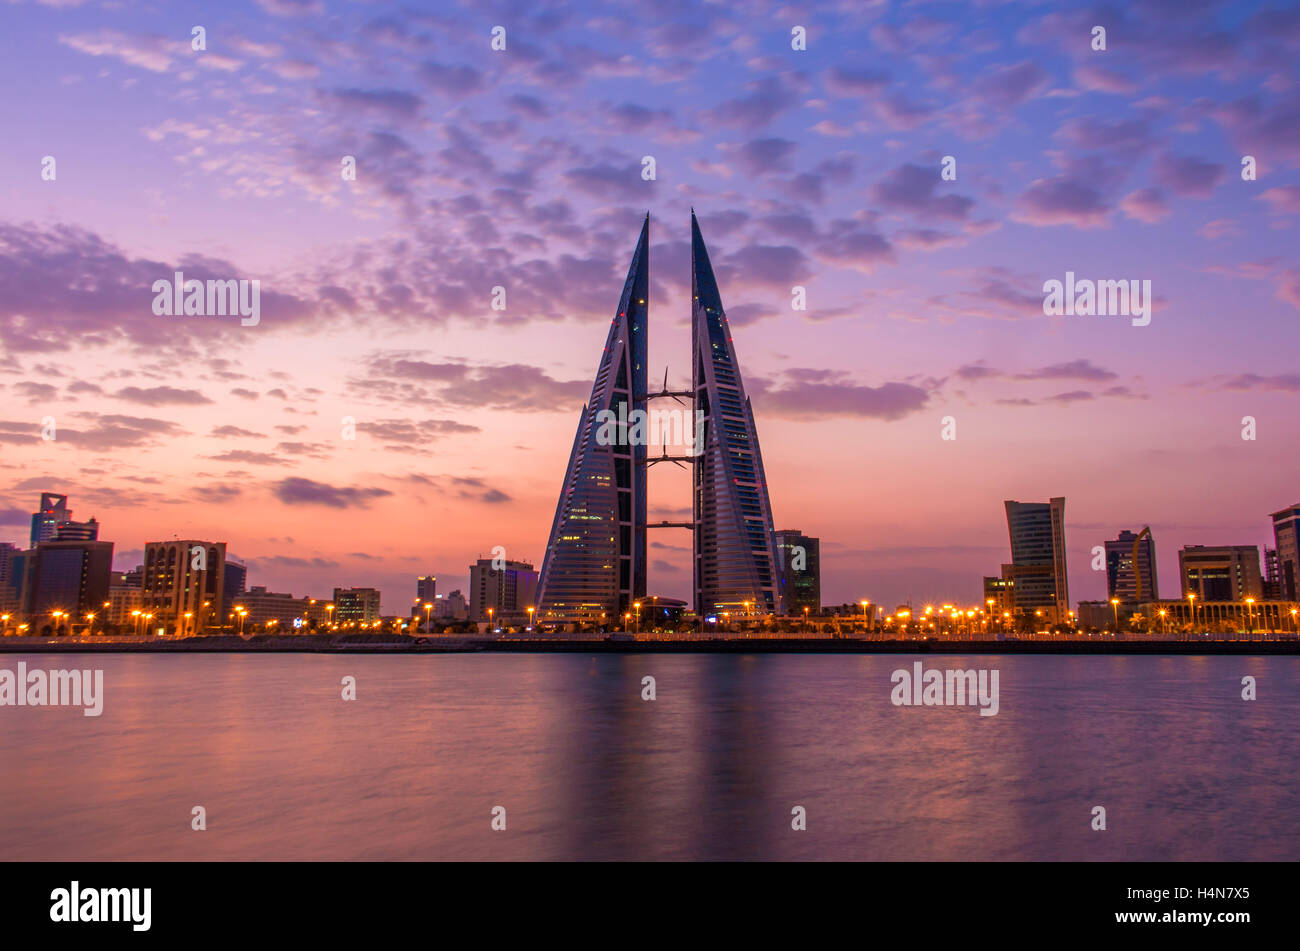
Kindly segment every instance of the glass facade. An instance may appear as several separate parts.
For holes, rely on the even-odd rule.
[[[703,451],[694,465],[694,587],[696,612],[702,615],[718,612],[784,613],[783,586],[779,581],[780,563],[776,551],[771,510],[751,404],[746,394],[718,287],[697,220],[692,212],[692,382],[696,410],[704,415]]]
[[[649,219],[646,215],[615,316],[611,324],[589,400],[580,417],[541,570],[537,600],[539,621],[590,621],[614,624],[646,593],[646,444],[628,439],[629,422],[647,410],[648,236]],[[614,439],[600,440],[601,416],[607,410],[617,421]]]
[[[1014,603],[1017,614],[1034,614],[1042,610],[1045,620],[1061,622],[1068,616],[1068,590],[1064,535],[1064,498],[1054,498],[1046,503],[1024,503],[1012,500],[1005,501],[1011,551],[1010,578],[1005,567],[1003,577],[1014,582]]]

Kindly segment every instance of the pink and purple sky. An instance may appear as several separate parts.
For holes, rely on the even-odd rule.
[[[336,585],[379,585],[390,614],[410,603],[416,574],[437,573],[441,592],[465,585],[468,562],[497,546],[539,565],[579,410],[587,394],[643,213],[652,213],[650,378],[689,379],[689,208],[694,205],[713,257],[759,429],[776,523],[822,538],[823,601],[979,600],[981,579],[1009,557],[1002,501],[1065,495],[1072,600],[1105,596],[1104,573],[1090,571],[1091,548],[1125,528],[1153,527],[1164,595],[1177,595],[1177,548],[1184,544],[1271,543],[1268,513],[1300,500],[1296,471],[1300,265],[1300,8],[1263,3],[864,3],[445,4],[434,7],[300,0],[212,5],[57,2],[0,5],[7,50],[0,64],[0,539],[22,544],[40,491],[68,493],[76,518],[97,517],[122,569],[136,565],[144,541],[173,537],[221,540],[250,567],[249,583],[319,597]],[[1043,283],[1069,271],[1087,279],[1150,279],[1157,300],[1150,327],[1117,318],[1043,316]],[[180,268],[189,276],[261,280],[262,319],[154,316],[152,284]],[[689,599],[689,537],[667,529],[652,535],[650,592]],[[680,519],[690,506],[685,473],[652,469],[651,519]],[[807,287],[808,311],[791,310],[791,286]],[[939,179],[944,155],[957,158],[957,181]],[[1242,181],[1242,156],[1255,156],[1259,179]],[[507,288],[507,310],[490,309],[493,286]],[[807,28],[807,50],[791,50],[793,26]],[[1107,50],[1091,49],[1093,26],[1106,26]],[[1241,439],[1243,416],[1256,417],[1258,439]],[[489,48],[496,25],[506,27],[506,51]],[[346,155],[357,157],[356,181],[339,175]],[[341,439],[343,416],[356,418],[356,441]],[[956,418],[957,440],[940,439],[945,416]],[[206,50],[191,49],[192,27],[206,29]],[[645,155],[655,157],[657,180],[640,177]],[[39,438],[44,417],[56,418],[56,439]]]

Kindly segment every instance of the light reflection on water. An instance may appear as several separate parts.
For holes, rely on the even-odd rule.
[[[215,654],[0,656],[0,666],[103,667],[106,685],[105,713],[92,719],[73,709],[0,708],[0,859],[282,859],[850,859],[917,860],[1013,859],[1228,860],[1300,858],[1297,712],[1300,707],[1300,658],[838,655],[632,655],[498,654],[379,656]],[[919,659],[929,668],[996,667],[1000,672],[1000,713],[981,718],[975,708],[899,708],[890,703],[890,673]],[[1258,701],[1239,698],[1245,673],[1259,680]],[[808,809],[808,831],[789,829],[793,805]],[[1109,830],[1090,830],[1092,806],[1106,806]],[[191,808],[207,809],[208,831],[190,831]],[[489,828],[494,805],[507,807],[507,832]],[[359,681],[355,703],[339,698],[345,674]],[[656,677],[658,699],[640,700],[644,675]]]

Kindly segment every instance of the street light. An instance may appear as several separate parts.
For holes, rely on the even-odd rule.
[[[1189,601],[1189,606],[1190,622],[1192,633],[1195,633],[1195,608],[1194,604],[1196,595],[1193,593],[1188,593],[1187,597]]]
[[[1119,624],[1118,619],[1118,612],[1117,612],[1119,600],[1117,598],[1113,598],[1109,600],[1112,605],[1114,613],[1115,632],[1118,633]]]
[[[808,629],[809,613],[809,606],[804,606],[803,610],[804,614],[805,628],[805,634],[809,633]]]
[[[85,615],[88,624],[87,636],[93,636],[93,622],[95,618],[95,613],[89,613]]]
[[[1160,609],[1159,614],[1161,621],[1162,633],[1168,634],[1168,630],[1166,618],[1167,612],[1165,609]]]
[[[527,610],[529,617],[529,631],[531,632],[533,628],[533,619],[535,610],[535,606],[529,606]]]
[[[1247,597],[1245,600],[1248,606],[1247,636],[1250,636],[1253,632],[1253,605],[1256,600],[1252,597]]]
[[[642,604],[638,601],[634,603],[634,608],[636,612],[635,627],[634,634],[639,634],[639,612]]]
[[[425,602],[423,606],[426,613],[426,622],[425,633],[427,634],[431,632],[430,615],[432,606],[431,602]]]

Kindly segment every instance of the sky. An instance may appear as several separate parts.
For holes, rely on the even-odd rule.
[[[651,213],[650,379],[689,383],[689,211],[694,206],[715,266],[762,445],[776,527],[820,536],[824,602],[981,601],[981,580],[1010,558],[1002,500],[1065,497],[1071,600],[1105,597],[1091,549],[1124,529],[1153,529],[1163,594],[1177,596],[1177,549],[1186,544],[1272,544],[1269,513],[1296,502],[1300,211],[1300,7],[1171,0],[1094,5],[1037,2],[915,3],[484,3],[410,4],[292,0],[203,3],[3,2],[0,17],[0,540],[24,544],[40,491],[68,493],[75,518],[96,517],[122,571],[138,564],[144,542],[178,537],[225,541],[254,586],[324,597],[336,586],[380,586],[385,614],[404,611],[419,574],[437,574],[440,593],[466,586],[469,562],[496,549],[540,565],[569,449],[644,214]],[[155,315],[153,284],[180,270],[189,278],[259,280],[261,317]],[[1152,319],[1044,315],[1044,282],[1084,279],[1151,281]],[[689,536],[679,529],[652,533],[649,593],[690,599]],[[687,517],[690,485],[682,470],[652,468],[650,520]]]

